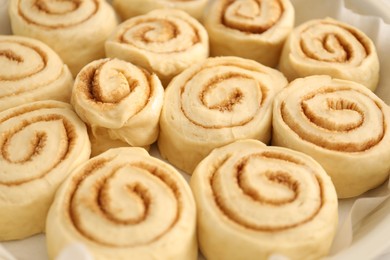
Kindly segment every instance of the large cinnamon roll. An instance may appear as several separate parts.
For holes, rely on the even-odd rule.
[[[307,153],[316,159],[325,169],[334,183],[339,197],[343,198],[356,196],[383,183],[388,177],[390,169],[390,131],[388,127],[390,120],[390,109],[383,101],[363,85],[350,81],[334,79],[328,76],[312,76],[295,80],[275,98],[273,113],[273,144],[290,148]]]
[[[75,170],[63,184],[57,193],[48,215],[46,230],[48,254],[51,259],[55,258],[66,245],[77,242],[84,244],[96,260],[103,259],[186,259],[193,260],[197,259],[196,222],[196,206],[190,188],[181,174],[171,166],[161,160],[150,156],[144,149],[136,147],[111,149],[93,158]]]
[[[6,110],[0,113],[0,222],[0,241],[5,240],[21,239],[40,232],[44,230],[46,216],[56,190],[71,170],[79,164],[89,159],[90,153],[90,145],[85,125],[78,117],[69,104],[57,101],[38,101]]]
[[[76,76],[80,69],[88,63],[96,59],[105,57],[104,46],[105,41],[118,24],[114,9],[104,0],[70,0],[66,1],[48,0],[10,0],[9,14],[13,33],[38,39],[44,42],[57,52],[63,60],[69,67],[73,75]]]
[[[246,58],[253,59],[267,66],[275,67],[278,63],[283,45],[287,37],[293,28],[295,17],[295,12],[290,0],[273,0],[269,1],[263,0],[216,0],[206,9],[203,22],[208,32],[210,40],[210,54],[213,56],[223,56],[228,55]]]
[[[157,74],[165,86],[176,75],[192,64],[203,60],[208,57],[209,46],[207,33],[204,27],[195,19],[183,11],[172,9],[160,9],[152,11],[147,14],[135,17],[128,20],[119,25],[115,31],[107,41],[105,46],[106,56],[120,58],[141,66]]]
[[[4,35],[0,35],[0,111],[23,104],[34,101],[50,99],[69,102],[71,90],[73,83],[73,78],[68,68],[54,51],[45,44],[37,40],[25,37]]]
[[[164,103],[160,119],[160,134],[158,140],[158,145],[161,155],[175,166],[191,174],[196,165],[214,148],[234,141],[238,139],[249,138],[259,139],[264,142],[269,142],[271,131],[271,117],[273,99],[276,93],[288,83],[281,73],[274,69],[262,65],[252,60],[225,56],[227,57],[209,58],[204,62],[195,64],[174,78],[166,89]]]
[[[169,8],[173,8],[182,10],[186,12],[195,18],[199,20],[202,18],[204,9],[208,2],[208,0],[113,0],[113,5],[115,9],[122,18],[123,19],[128,19],[132,17],[145,14],[151,11],[156,9]]]
[[[71,102],[81,119],[91,127],[92,154],[95,155],[111,147],[111,142],[115,146],[127,146],[125,145],[147,147],[157,140],[159,129],[159,119],[161,110],[163,103],[164,89],[160,81],[157,76],[128,62],[122,60],[105,58],[105,59],[97,60],[90,63],[82,69],[76,78],[72,93]]]
[[[281,147],[268,147],[256,140],[240,140],[220,148],[214,149],[196,168],[191,178],[190,184],[197,204],[198,216],[198,238],[201,250],[207,260],[220,259],[267,259],[274,254],[281,254],[292,260],[297,259],[319,259],[328,254],[337,227],[338,217],[338,204],[336,192],[330,178],[319,164],[310,157],[302,153]]]
[[[371,39],[360,30],[347,24],[330,18],[307,21],[294,29],[284,46],[279,66],[281,70],[289,80],[307,76],[324,74],[337,78],[355,81],[366,86],[371,90],[375,90],[377,86],[379,78],[379,61],[376,48]]]

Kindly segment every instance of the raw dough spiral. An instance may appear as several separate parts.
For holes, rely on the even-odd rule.
[[[376,48],[371,39],[357,28],[333,19],[329,18],[308,21],[295,28],[289,37],[284,47],[280,61],[279,68],[289,80],[308,76],[325,74],[337,78],[355,81],[374,91],[378,83],[380,66]]]
[[[96,260],[105,259],[188,259],[197,260],[196,221],[196,208],[192,193],[184,178],[173,167],[162,161],[152,157],[143,148],[128,147],[112,149],[93,158],[71,173],[70,177],[65,181],[57,193],[55,200],[49,212],[46,230],[47,237],[46,241],[49,255],[53,259],[68,243],[81,242],[86,246]]]
[[[146,14],[129,19],[119,25],[115,31],[107,41],[105,47],[107,56],[119,58],[133,63],[154,72],[158,75],[165,87],[173,77],[192,64],[203,60],[208,57],[209,52],[208,37],[206,30],[201,23],[183,11],[172,9],[158,9],[150,12]]]
[[[258,139],[265,142],[269,141],[271,132],[272,104],[275,94],[286,85],[287,81],[281,73],[274,69],[262,65],[254,61],[242,58],[225,56],[217,58],[209,58],[205,61],[192,66],[174,78],[166,89],[164,103],[160,119],[160,134],[158,140],[158,146],[162,156],[175,166],[191,174],[197,163],[207,155],[212,149],[239,139],[248,138]]]
[[[111,143],[115,146],[138,146],[147,147],[156,141],[159,131],[159,119],[163,102],[164,93],[164,89],[160,81],[157,76],[128,62],[121,60],[108,58],[94,61],[89,64],[82,69],[76,78],[72,93],[71,102],[79,116],[91,127],[91,135],[93,155],[100,153],[112,146]]]
[[[257,140],[241,140],[213,150],[196,168],[191,178],[190,184],[196,200],[198,212],[198,237],[201,251],[207,259],[268,259],[273,254],[281,254],[291,259],[319,259],[328,254],[337,227],[338,217],[338,205],[337,196],[331,180],[322,167],[310,157],[302,153],[280,147],[266,146]]]
[[[0,113],[0,213],[0,240],[22,239],[37,233],[44,231],[45,221],[48,210],[58,187],[74,167],[89,159],[90,153],[90,145],[86,128],[84,124],[78,117],[69,104],[57,101],[38,101],[6,110]]]
[[[383,183],[388,177],[390,169],[390,134],[388,126],[390,119],[390,109],[383,101],[363,85],[351,81],[334,79],[328,76],[312,76],[295,80],[275,98],[273,114],[273,144],[290,148],[307,153],[313,157],[323,166],[334,182],[339,198],[356,196]]]
[[[54,51],[44,43],[27,37],[4,35],[0,35],[0,111],[23,104],[35,101],[51,99],[60,101],[69,102],[73,80],[72,76],[68,68]]]
[[[211,56],[237,56],[245,58],[253,59],[265,65],[274,67],[278,64],[282,48],[285,41],[294,26],[295,14],[294,7],[289,0],[217,0],[212,2],[205,12],[203,23],[208,32],[210,40],[210,52]]]
[[[10,0],[9,14],[13,33],[17,35],[27,36],[38,39],[44,42],[57,52],[62,59],[69,67],[74,77],[76,76],[83,66],[96,59],[105,57],[104,48],[104,42],[116,27],[118,23],[114,9],[104,0],[70,0],[66,1],[48,0]]]

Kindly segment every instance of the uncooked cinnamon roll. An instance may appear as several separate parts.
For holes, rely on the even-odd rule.
[[[80,69],[88,63],[96,59],[105,57],[104,46],[105,41],[118,24],[114,9],[104,0],[70,0],[66,1],[48,0],[10,0],[9,14],[13,33],[38,39],[44,42],[57,52],[63,60],[69,67],[73,75],[76,76]]]
[[[71,170],[79,164],[89,159],[90,153],[90,145],[85,125],[78,117],[69,104],[57,101],[38,101],[9,109],[0,113],[0,213],[0,241],[17,239],[21,239],[40,232],[44,230],[46,216],[56,190]]]
[[[73,78],[68,68],[54,51],[45,44],[37,40],[25,37],[5,35],[0,35],[0,111],[23,104],[34,101],[50,99],[69,102],[71,90],[73,83]]]
[[[290,148],[307,153],[316,159],[325,169],[334,183],[339,197],[343,198],[356,196],[383,183],[388,177],[390,169],[390,134],[388,126],[390,121],[390,109],[386,104],[367,88],[360,84],[350,81],[334,79],[328,76],[312,76],[295,80],[275,98],[273,114],[273,144]]]
[[[93,61],[82,69],[76,78],[72,93],[71,102],[81,119],[90,126],[92,137],[92,154],[95,155],[103,151],[111,146],[111,141],[116,146],[122,146],[126,145],[147,147],[157,140],[159,129],[159,119],[163,103],[164,89],[160,81],[157,76],[128,62],[117,59],[111,59],[110,58]]]
[[[269,142],[271,131],[271,116],[273,99],[276,93],[288,83],[281,73],[274,69],[262,65],[254,61],[236,57],[220,57],[218,58],[209,58],[205,61],[192,66],[174,78],[166,89],[164,103],[160,119],[160,134],[158,140],[158,147],[162,156],[175,166],[191,174],[196,165],[214,148],[234,141],[238,139],[249,138],[259,139],[264,142]]]
[[[376,48],[370,38],[357,28],[330,18],[325,19],[311,20],[304,23],[294,29],[284,46],[279,66],[281,70],[289,80],[302,77],[325,74],[337,78],[355,81],[366,86],[371,90],[375,90],[377,86],[379,78],[379,61]]]
[[[132,17],[145,14],[151,11],[156,9],[169,8],[173,8],[182,10],[186,12],[195,18],[199,20],[202,18],[204,9],[208,2],[208,0],[113,0],[113,5],[115,9],[118,13],[124,20]]]
[[[204,25],[208,32],[210,40],[210,52],[211,56],[223,56],[228,55],[246,58],[253,59],[267,66],[275,67],[278,63],[283,45],[288,35],[294,27],[295,12],[290,0],[273,0],[269,1],[261,0],[216,0],[206,9],[203,21]]]
[[[292,260],[297,259],[319,259],[328,254],[337,227],[338,217],[338,204],[336,192],[330,178],[319,164],[310,157],[302,153],[281,147],[268,147],[256,140],[241,140],[213,150],[196,168],[191,178],[190,184],[197,204],[198,216],[198,238],[201,250],[207,259],[268,259],[273,254],[281,254]]]
[[[206,31],[202,25],[195,19],[183,11],[171,9],[160,9],[149,12],[148,14],[135,17],[128,20],[119,25],[115,31],[107,41],[105,47],[107,57],[114,57],[123,59],[145,68],[156,73],[165,87],[173,77],[178,74],[186,68],[194,63],[201,61],[208,57],[208,36]]]
[[[109,259],[197,259],[196,222],[196,206],[190,188],[181,174],[171,166],[161,160],[152,157],[142,148],[129,147],[112,149],[93,158],[71,173],[70,177],[65,181],[57,193],[48,215],[46,230],[46,241],[50,259],[54,259],[66,245],[76,242],[83,243],[96,260]]]

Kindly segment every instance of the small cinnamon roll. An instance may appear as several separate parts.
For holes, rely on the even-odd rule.
[[[206,9],[203,21],[205,27],[209,35],[210,41],[210,56],[237,56],[255,60],[265,65],[274,67],[278,64],[282,48],[286,39],[293,28],[295,19],[295,12],[290,0],[215,0]]]
[[[35,101],[44,100],[55,100],[69,102],[73,80],[72,75],[67,67],[56,53],[48,46],[42,42],[34,39],[20,36],[0,35],[0,111],[13,107]]]
[[[38,39],[50,46],[62,59],[69,66],[74,78],[83,66],[96,59],[104,58],[105,54],[104,49],[104,42],[112,32],[118,24],[115,12],[111,5],[104,0],[69,0],[65,1],[49,0],[10,0],[9,13],[13,34],[26,36]]]
[[[113,146],[139,146],[147,148],[156,141],[159,131],[159,119],[163,103],[164,89],[160,81],[156,75],[123,60],[106,58],[94,61],[90,63],[82,69],[76,78],[72,93],[71,102],[79,116],[90,127],[90,131],[92,146],[92,155],[98,154]]]
[[[72,109],[70,105],[59,101],[38,101],[9,109],[0,113],[0,222],[0,241],[8,240],[21,239],[44,231],[46,216],[57,189],[73,168],[88,160],[90,155],[90,144],[86,128],[84,124]]]
[[[73,171],[57,192],[56,197],[49,211],[46,228],[46,241],[49,257],[54,259],[67,244],[78,242],[84,244],[95,260],[112,259],[186,259],[197,260],[196,219],[196,206],[189,186],[181,174],[170,165],[149,155],[144,149],[136,147],[111,149],[91,159]]]
[[[352,81],[333,79],[329,76],[312,76],[294,80],[275,97],[273,112],[273,144],[289,148],[307,153],[320,163],[331,177],[337,191],[339,198],[355,197],[379,185],[388,179],[390,168],[390,131],[388,127],[390,120],[390,109],[384,102],[365,86]]]
[[[281,254],[292,260],[309,259],[319,259],[327,255],[337,228],[338,216],[338,200],[332,181],[322,167],[314,160],[305,154],[282,147],[267,146],[256,140],[240,140],[219,148],[214,149],[206,158],[199,163],[191,177],[190,184],[197,204],[198,216],[197,225],[200,248],[206,259],[224,259],[228,260],[241,259],[267,259],[274,254]]]
[[[336,78],[355,81],[374,91],[378,85],[380,67],[379,60],[375,45],[370,38],[357,28],[347,24],[330,18],[307,21],[294,29],[284,46],[279,66],[280,69],[290,81],[294,79],[314,75],[319,75],[323,74]]]
[[[159,9],[140,16],[134,17],[120,24],[105,44],[106,55],[109,57],[116,57],[131,62],[157,74],[165,87],[172,78],[194,63],[202,61],[208,57],[209,51],[208,36],[206,31],[200,22],[183,11],[172,9]]]
[[[272,105],[275,94],[287,84],[285,77],[278,71],[251,60],[235,57],[226,57],[209,58],[205,61],[193,65],[174,78],[165,90],[164,102],[160,119],[160,134],[158,140],[158,147],[162,156],[175,166],[190,174],[198,163],[214,148],[221,146],[239,139],[248,138],[258,139],[264,142],[269,142],[271,133]]]

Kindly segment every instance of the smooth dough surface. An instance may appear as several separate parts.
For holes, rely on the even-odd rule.
[[[189,185],[181,174],[170,165],[149,155],[144,149],[136,147],[111,149],[91,159],[72,172],[70,176],[63,184],[57,193],[49,212],[46,229],[46,242],[50,259],[54,259],[60,253],[63,248],[72,243],[83,243],[95,260],[112,259],[183,259],[196,260],[198,251],[196,236],[196,207]]]
[[[105,41],[116,27],[119,24],[113,7],[104,0],[75,0],[65,1],[47,0],[43,1],[27,0],[10,0],[9,7],[9,13],[12,31],[15,35],[20,35],[38,39],[44,42],[57,52],[64,62],[70,69],[74,77],[85,65],[94,60],[105,57],[104,46]]]
[[[55,100],[69,102],[73,79],[68,67],[63,62],[59,56],[48,46],[41,41],[26,37],[11,35],[0,35],[0,111],[20,105],[35,101],[44,100]]]
[[[328,75],[332,77],[358,82],[373,91],[376,89],[379,79],[379,73],[380,67],[379,60],[375,45],[368,36],[358,29],[345,23],[329,18],[321,19],[310,20],[296,27],[290,35],[284,46],[279,64],[279,68],[290,81],[294,79],[314,75]]]
[[[145,14],[153,10],[158,9],[167,8],[165,9],[171,8],[178,9],[186,12],[195,18],[201,21],[203,14],[204,10],[208,3],[208,0],[188,0],[184,1],[180,0],[113,0],[113,5],[115,9],[122,18],[124,20],[128,19],[132,17]]]
[[[80,72],[76,78],[72,93],[71,102],[79,116],[89,126],[92,144],[93,156],[111,147],[124,146],[134,146],[147,147],[156,141],[159,131],[159,119],[163,103],[164,93],[164,89],[160,81],[157,76],[128,62],[117,59],[106,58],[94,61],[85,66]]]
[[[289,0],[275,0],[267,1],[245,0],[217,0],[211,2],[205,12],[203,21],[204,25],[208,32],[210,40],[210,56],[236,56],[255,60],[267,66],[276,67],[279,61],[282,48],[287,37],[294,27],[295,15],[295,11],[293,6]]]
[[[214,148],[221,146],[239,139],[248,138],[258,139],[264,142],[269,142],[271,133],[271,119],[273,99],[277,92],[287,85],[287,79],[278,71],[251,60],[235,57],[226,57],[210,58],[203,62],[195,64],[174,78],[165,90],[164,102],[160,120],[160,134],[158,140],[158,147],[162,156],[175,166],[190,174],[198,163]]]
[[[384,102],[365,86],[352,81],[336,79],[324,75],[322,76],[311,76],[295,80],[276,96],[274,103],[273,116],[273,137],[272,144],[286,147],[306,153],[313,157],[323,166],[334,182],[339,198],[355,197],[379,185],[388,179],[390,168],[390,134],[388,126],[390,118],[390,108]]]
[[[57,189],[73,168],[90,158],[90,145],[85,125],[78,117],[69,104],[57,101],[38,101],[6,110],[0,113],[0,168],[0,241],[22,239],[44,231],[46,216]]]
[[[196,201],[198,213],[198,237],[201,251],[207,260],[222,259],[226,260],[245,259],[268,259],[272,255],[280,254],[292,260],[313,259],[320,259],[328,254],[337,227],[338,217],[338,202],[333,183],[322,167],[310,157],[305,154],[281,147],[266,146],[259,141],[246,139],[237,141],[222,147],[214,149],[196,168],[190,180],[190,185]]]
[[[107,57],[116,57],[131,62],[157,74],[165,87],[172,78],[194,63],[202,61],[208,57],[209,53],[209,45],[207,32],[201,23],[183,11],[174,9],[158,9],[143,15],[131,18],[121,23],[106,42],[105,49]]]

